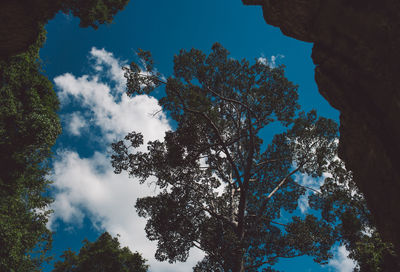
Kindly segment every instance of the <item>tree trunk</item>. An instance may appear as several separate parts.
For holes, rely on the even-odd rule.
[[[243,251],[242,248],[239,248],[237,254],[235,254],[234,264],[232,270],[232,272],[242,272],[246,271],[244,269],[243,255]]]
[[[238,241],[236,249],[236,252],[233,253],[233,265],[232,272],[244,272],[244,265],[243,258],[244,252],[242,244],[244,237],[244,220],[247,201],[246,196],[246,189],[248,188],[241,188],[240,195],[239,205],[238,210],[238,224],[236,232],[236,234]]]

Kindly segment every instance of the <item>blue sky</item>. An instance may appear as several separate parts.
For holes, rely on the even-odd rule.
[[[164,132],[172,127],[163,112],[155,117],[150,115],[160,109],[155,98],[144,96],[129,98],[124,95],[124,78],[120,67],[135,59],[135,49],[140,48],[152,51],[158,71],[167,76],[171,73],[173,55],[178,53],[181,48],[189,49],[194,47],[209,53],[213,42],[219,42],[231,52],[231,56],[240,59],[245,58],[252,60],[262,57],[286,66],[286,76],[293,82],[299,85],[300,103],[304,110],[316,109],[320,115],[338,120],[338,113],[319,95],[314,79],[314,66],[310,58],[312,45],[284,36],[279,29],[265,24],[260,7],[245,6],[238,0],[187,0],[153,1],[137,0],[131,2],[126,9],[117,15],[112,25],[102,26],[97,30],[78,28],[79,20],[59,13],[46,27],[48,32],[47,41],[41,53],[46,73],[55,84],[61,103],[60,115],[63,126],[63,132],[54,149],[55,154],[52,177],[54,184],[53,194],[56,199],[52,207],[56,213],[51,217],[49,226],[55,231],[53,252],[57,257],[68,247],[78,250],[84,237],[94,241],[105,229],[114,235],[119,233],[122,244],[140,252],[149,260],[152,272],[188,271],[201,256],[201,252],[193,251],[188,262],[184,264],[157,263],[154,259],[155,244],[148,241],[143,230],[145,221],[137,216],[134,207],[136,197],[157,193],[154,187],[146,185],[139,186],[136,182],[125,175],[113,175],[109,161],[110,152],[109,144],[133,130],[142,131],[146,139],[162,139]],[[346,259],[344,249],[338,249],[335,260],[323,268],[307,257],[280,261],[276,268],[286,271],[350,271],[351,263]]]

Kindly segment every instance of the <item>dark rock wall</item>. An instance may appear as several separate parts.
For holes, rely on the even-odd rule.
[[[27,50],[28,47],[37,39],[39,31],[40,30],[36,19],[32,14],[30,9],[25,7],[22,2],[17,0],[2,0],[0,7],[0,58],[4,58]]]
[[[315,77],[320,92],[332,106],[340,111],[340,156],[354,173],[356,183],[364,194],[378,229],[385,239],[394,243],[400,257],[400,167],[400,85],[400,1],[394,0],[242,0],[245,5],[262,5],[265,21],[269,24],[279,27],[285,35],[301,40],[314,43],[312,58],[316,66]]]
[[[56,0],[0,0],[0,59],[4,59],[9,57],[26,51],[36,40],[40,31],[45,23],[52,18],[61,7],[60,1]]]

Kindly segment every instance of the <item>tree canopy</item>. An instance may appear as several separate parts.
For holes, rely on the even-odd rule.
[[[293,217],[283,224],[279,220],[283,212],[293,212],[297,207],[299,198],[307,190],[293,180],[296,173],[304,173],[317,177],[328,171],[337,151],[337,125],[331,120],[317,116],[314,110],[308,113],[299,112],[297,87],[285,78],[283,67],[271,68],[268,64],[257,61],[252,65],[246,60],[237,60],[230,57],[228,51],[219,44],[214,44],[212,51],[208,56],[196,49],[188,51],[183,50],[174,57],[174,74],[165,81],[156,70],[149,52],[139,51],[144,70],[134,62],[124,71],[127,79],[128,94],[148,94],[161,85],[165,85],[165,96],[158,102],[177,124],[175,130],[167,132],[163,141],[148,142],[146,153],[137,149],[143,142],[143,135],[135,132],[129,133],[124,139],[113,144],[112,163],[117,174],[126,171],[142,183],[152,176],[156,177],[156,183],[161,191],[157,196],[139,199],[136,204],[139,215],[148,218],[146,232],[149,240],[158,240],[157,259],[163,261],[186,261],[190,248],[197,247],[205,252],[205,258],[195,267],[195,271],[256,271],[260,268],[270,271],[279,258],[289,258],[308,254],[322,264],[331,256],[330,249],[336,238],[330,225],[315,216]],[[263,145],[262,134],[273,133],[267,126],[275,122],[279,122],[285,132],[274,135],[271,143]]]
[[[54,17],[56,13],[60,11],[66,14],[71,14],[80,19],[80,27],[92,27],[96,29],[98,28],[100,24],[109,23],[113,22],[113,17],[120,11],[124,9],[127,4],[128,4],[129,0],[44,0],[35,0],[33,1],[29,1],[28,5],[32,7],[34,14],[38,19],[41,24]]]
[[[50,182],[45,178],[48,171],[48,164],[47,160],[51,153],[51,148],[61,131],[59,119],[56,113],[58,106],[58,100],[51,83],[42,73],[39,58],[39,50],[45,39],[45,32],[43,28],[38,40],[27,52],[13,57],[6,61],[0,61],[0,186],[0,271],[35,271],[38,267],[50,245],[51,239],[49,231],[46,227],[48,208],[51,199],[44,194]]]
[[[108,232],[104,232],[97,240],[93,242],[86,240],[83,241],[83,245],[78,254],[70,250],[65,251],[61,257],[65,260],[56,262],[54,267],[53,272],[116,272],[114,271],[123,272],[144,272],[148,271],[148,265],[146,265],[146,261],[138,252],[132,253],[127,246],[122,248],[121,247],[117,237],[113,238]]]
[[[80,27],[86,27],[90,26],[97,29],[100,24],[109,23],[113,22],[113,17],[120,11],[128,4],[129,0],[68,0],[59,0],[58,2],[61,6],[61,10],[65,13],[69,14],[70,13],[74,16],[80,18]]]

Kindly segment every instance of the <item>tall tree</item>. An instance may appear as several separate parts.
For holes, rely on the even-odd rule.
[[[108,232],[104,232],[97,240],[93,242],[86,240],[83,241],[83,245],[78,254],[70,250],[65,251],[61,257],[65,260],[56,262],[53,272],[100,272],[98,271],[107,272],[144,272],[148,271],[148,265],[146,265],[146,261],[138,252],[132,253],[127,246],[122,248],[121,247],[117,237],[113,238]]]
[[[43,28],[39,39],[27,52],[13,57],[7,61],[0,61],[0,202],[0,271],[35,271],[43,259],[43,253],[48,250],[51,241],[50,232],[46,227],[48,207],[51,200],[45,193],[50,182],[45,178],[48,171],[48,158],[51,153],[51,148],[61,131],[59,120],[56,112],[58,108],[58,100],[51,83],[42,73],[39,60],[39,50],[45,39],[45,32]]]
[[[183,261],[187,259],[190,247],[198,247],[206,253],[205,258],[195,267],[195,271],[254,271],[263,266],[266,271],[273,271],[271,267],[280,258],[289,258],[306,254],[313,256],[316,261],[324,263],[331,255],[329,251],[336,238],[328,224],[309,214],[306,218],[294,217],[283,225],[279,220],[283,211],[292,212],[296,209],[299,198],[306,189],[296,184],[293,178],[296,173],[306,173],[316,177],[326,171],[336,152],[337,125],[331,120],[317,117],[315,112],[297,114],[297,87],[285,78],[283,67],[271,68],[265,63],[257,61],[252,65],[246,60],[239,61],[229,57],[229,53],[219,44],[215,43],[209,56],[198,50],[182,51],[174,57],[174,74],[165,81],[155,69],[149,52],[139,51],[146,73],[135,62],[125,69],[129,94],[148,94],[161,85],[165,85],[165,96],[160,99],[160,104],[176,122],[176,130],[167,132],[163,141],[148,142],[148,152],[142,152],[135,149],[144,143],[141,133],[132,132],[122,140],[113,144],[112,163],[117,174],[126,171],[132,176],[138,177],[141,183],[151,176],[156,177],[156,184],[161,190],[158,196],[139,199],[136,204],[139,215],[148,218],[146,232],[149,239],[158,241],[157,260]],[[271,133],[268,126],[274,122],[279,122],[286,131],[274,136],[270,145],[264,145],[260,134]]]

